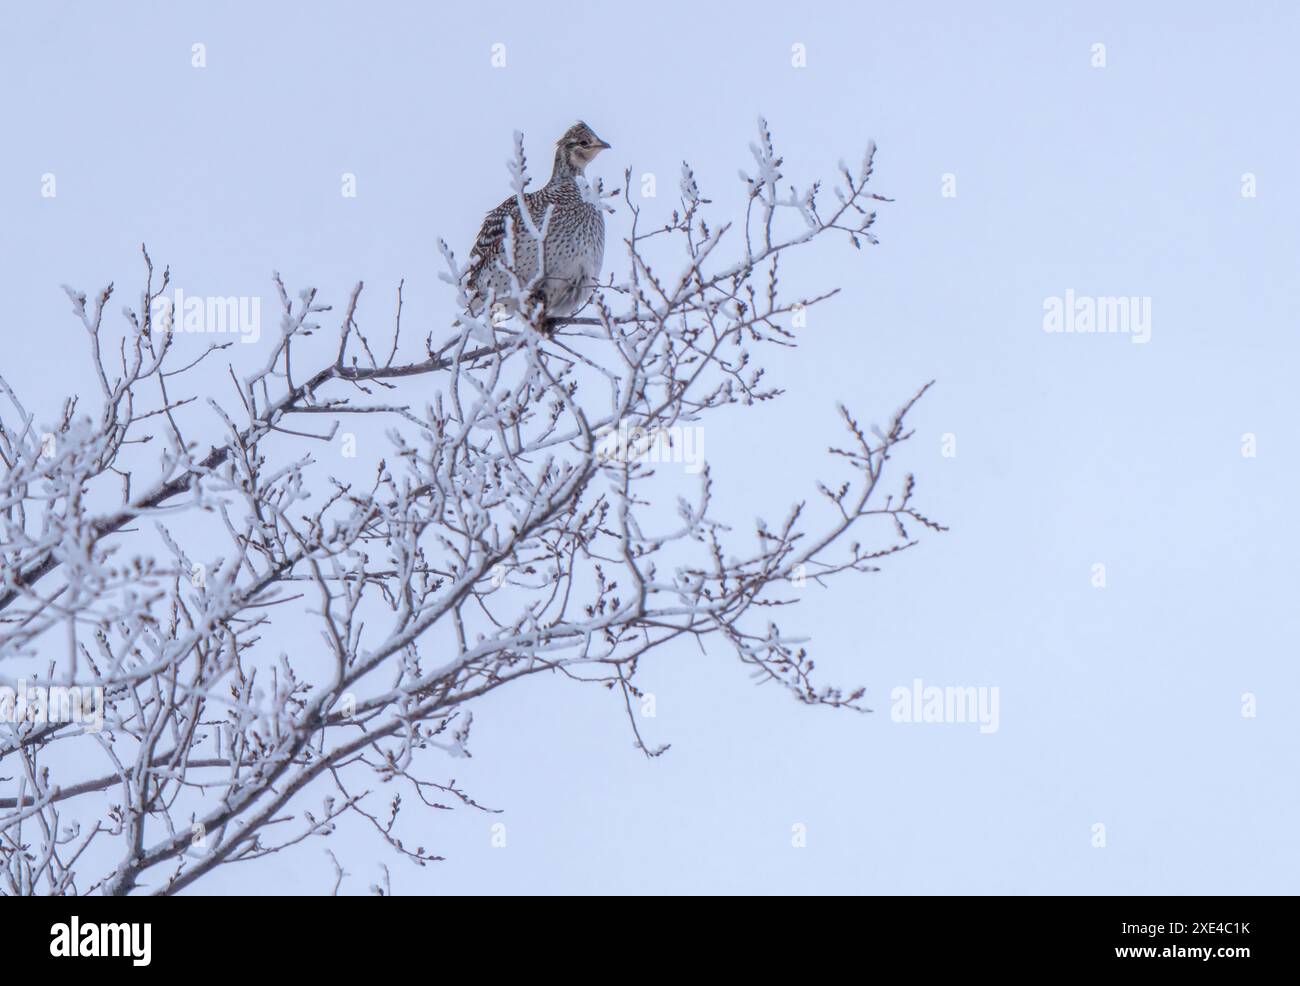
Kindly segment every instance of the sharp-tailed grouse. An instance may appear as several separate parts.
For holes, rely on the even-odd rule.
[[[522,295],[528,305],[537,305],[543,327],[552,319],[570,316],[588,302],[600,275],[604,246],[604,221],[601,207],[586,200],[577,181],[588,164],[608,145],[584,123],[578,122],[557,141],[552,177],[542,189],[522,194],[534,227],[539,233],[546,222],[542,248],[542,272],[538,277],[538,239],[520,217],[518,196],[511,196],[486,215],[471,254],[473,258],[469,273],[470,313],[479,316],[486,304],[499,305],[509,311],[517,310],[516,296]],[[506,255],[507,228],[513,245],[512,257]]]

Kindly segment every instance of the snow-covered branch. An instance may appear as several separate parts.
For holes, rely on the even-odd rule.
[[[865,428],[844,408],[844,443],[827,457],[838,477],[808,486],[812,498],[742,538],[713,508],[714,479],[695,440],[720,408],[778,399],[762,363],[769,346],[794,346],[799,314],[835,293],[834,287],[789,295],[777,269],[786,254],[873,243],[872,149],[859,170],[844,169],[828,206],[819,186],[791,189],[764,123],[745,182],[745,216],[717,222],[691,168],[683,166],[680,206],[664,217],[623,189],[621,261],[585,312],[541,333],[526,311],[506,320],[468,314],[461,265],[444,246],[449,281],[460,291],[441,328],[412,347],[403,332],[400,288],[389,340],[373,345],[361,326],[358,283],[337,316],[310,288],[293,297],[277,274],[278,329],[250,372],[217,372],[228,342],[185,354],[155,312],[171,280],[145,256],[145,288],[119,329],[109,327],[110,286],[93,298],[67,291],[86,334],[99,391],[93,409],[72,396],[49,423],[28,411],[13,379],[0,379],[0,886],[5,893],[178,892],[214,869],[328,836],[345,817],[373,828],[391,849],[421,865],[440,857],[400,835],[403,807],[481,806],[444,775],[446,757],[468,756],[474,700],[526,676],[548,673],[609,688],[626,708],[637,747],[657,756],[632,715],[639,667],[652,651],[716,644],[803,703],[862,708],[863,690],[821,683],[800,637],[775,623],[775,613],[797,601],[796,585],[876,570],[883,558],[914,545],[918,530],[943,530],[915,507],[913,478],[890,476],[891,453],[911,436],[905,419],[922,386],[883,429]],[[361,415],[388,422],[387,439],[362,441],[344,432]],[[20,685],[48,697],[44,714],[18,710]],[[338,859],[322,873],[322,891],[346,875]],[[351,436],[359,454],[334,462],[336,446]],[[514,190],[525,183],[521,144]]]

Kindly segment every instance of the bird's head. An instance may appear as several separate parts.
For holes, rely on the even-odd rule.
[[[571,169],[577,173],[582,173],[587,165],[603,150],[611,146],[596,135],[594,131],[583,122],[578,122],[566,131],[557,142],[557,149]]]

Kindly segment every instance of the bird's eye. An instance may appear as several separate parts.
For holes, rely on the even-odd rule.
[[[589,147],[590,143],[588,140],[584,139],[579,142],[581,147]]]

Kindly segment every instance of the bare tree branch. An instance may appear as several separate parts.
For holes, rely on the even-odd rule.
[[[402,808],[488,810],[445,775],[447,758],[468,757],[474,700],[529,675],[552,674],[617,692],[636,747],[652,758],[670,749],[641,735],[638,671],[652,651],[723,644],[755,675],[808,704],[864,710],[864,691],[820,683],[803,641],[775,622],[805,584],[878,569],[880,561],[917,543],[913,531],[944,529],[914,506],[914,478],[893,479],[887,463],[912,434],[905,420],[927,383],[879,430],[841,408],[846,446],[828,450],[841,478],[814,484],[817,495],[741,540],[713,511],[713,476],[702,457],[703,432],[719,408],[777,400],[760,357],[772,346],[793,347],[802,314],[837,292],[829,287],[789,296],[778,273],[786,255],[873,243],[872,148],[857,169],[843,168],[827,204],[819,183],[801,191],[786,184],[766,125],[760,127],[743,220],[714,223],[690,167],[683,166],[679,207],[651,220],[625,186],[620,209],[627,221],[619,268],[579,316],[544,324],[516,297],[517,315],[470,315],[463,268],[444,244],[445,279],[458,294],[436,347],[431,333],[404,363],[402,284],[387,345],[372,346],[360,327],[358,282],[328,339],[318,320],[332,310],[309,288],[293,298],[277,274],[278,324],[259,367],[213,382],[225,341],[193,353],[158,310],[171,279],[145,255],[145,288],[119,331],[105,325],[112,285],[93,298],[67,290],[87,339],[99,391],[93,411],[71,396],[54,422],[40,424],[8,382],[0,378],[0,869],[0,891],[13,894],[177,893],[221,866],[253,861],[331,834],[343,818],[362,822],[396,853],[420,866],[442,858],[403,836]],[[384,442],[340,431],[345,422],[387,421]],[[326,459],[349,444],[366,455],[335,468]],[[334,894],[349,874],[331,852]],[[387,868],[373,891],[392,893]]]

